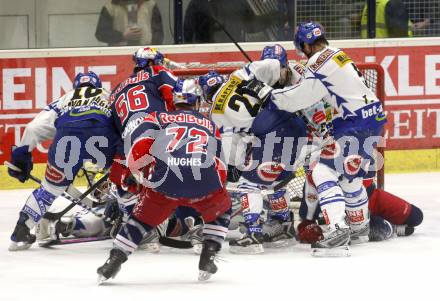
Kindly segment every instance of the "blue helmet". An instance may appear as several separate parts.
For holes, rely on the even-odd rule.
[[[213,70],[212,70],[207,73],[208,74],[203,75],[198,78],[198,82],[202,91],[202,94],[205,101],[209,103],[211,102],[211,99],[209,99],[210,94],[212,94],[219,86],[225,82],[225,79],[217,72]]]
[[[92,86],[95,88],[101,88],[102,86],[101,80],[99,78],[97,74],[92,71],[87,72],[89,73],[78,73],[75,78],[73,84],[73,88],[75,89],[84,85],[87,85]]]
[[[164,61],[164,55],[156,49],[154,48],[146,47],[142,47],[137,50],[133,55],[133,60],[135,64],[135,66],[140,68],[144,68],[148,66],[149,61],[152,61],[154,65],[163,65]]]
[[[276,44],[272,46],[265,46],[261,54],[261,60],[268,59],[275,59],[280,61],[281,66],[287,66],[287,53],[285,49],[280,44]]]
[[[325,38],[325,31],[322,25],[318,24],[320,23],[310,21],[306,23],[300,23],[297,27],[294,38],[294,44],[296,49],[300,52],[302,52],[303,45],[304,43],[308,44],[312,44],[319,38]]]
[[[173,100],[174,104],[187,104],[192,106],[196,105],[199,101],[200,97],[200,89],[194,79],[178,79],[178,80],[174,89],[174,95]]]

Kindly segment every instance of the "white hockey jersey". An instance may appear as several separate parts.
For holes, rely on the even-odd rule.
[[[260,109],[260,101],[254,97],[237,93],[236,89],[243,80],[249,80],[255,78],[271,86],[277,83],[280,78],[280,71],[281,69],[279,61],[274,59],[267,59],[259,61],[253,62],[240,69],[233,72],[228,79],[218,90],[213,96],[210,114],[210,118],[219,128],[222,135],[222,143],[226,158],[228,164],[236,166],[244,162],[246,150],[246,143],[249,142],[246,138],[248,135],[254,119],[257,115]]]
[[[87,87],[83,87],[68,92],[45,107],[26,127],[24,133],[18,146],[28,145],[31,152],[40,142],[53,139],[56,132],[56,122],[60,119],[71,121],[79,121],[88,118],[92,115],[96,118],[103,119],[104,121],[111,120],[111,114],[109,100],[109,93],[104,89],[96,89]]]
[[[330,104],[338,112],[334,117],[333,124],[335,131],[342,130],[349,128],[376,128],[384,124],[386,120],[381,103],[376,96],[370,89],[364,79],[361,73],[353,62],[342,50],[330,47],[326,47],[321,51],[312,56],[307,63],[305,72],[302,81],[296,85],[272,91],[272,101],[279,109],[291,112],[295,112],[308,107],[318,102],[322,99]]]

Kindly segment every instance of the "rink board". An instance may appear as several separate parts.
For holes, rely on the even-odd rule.
[[[387,149],[386,160],[386,172],[406,172],[439,170],[440,128],[440,38],[419,38],[413,39],[340,40],[331,42],[333,46],[342,48],[357,62],[377,62],[385,69],[385,108],[389,122],[386,127]],[[0,50],[0,165],[5,160],[10,160],[10,148],[19,141],[25,126],[51,99],[57,98],[71,88],[71,79],[76,72],[93,70],[101,75],[104,87],[110,89],[131,72],[132,64],[130,56],[137,47],[93,47],[88,48],[13,50]],[[201,44],[199,45],[166,45],[157,47],[174,61],[193,67],[214,63],[226,65],[235,62],[243,62],[244,58],[233,44]],[[267,43],[241,43],[252,59],[258,59],[261,50]],[[0,167],[1,176],[0,188],[24,187],[19,183],[5,175],[4,167]],[[48,143],[43,143],[33,152],[35,163],[46,162]],[[291,42],[279,42],[288,50],[290,59],[298,59]],[[35,171],[39,176],[43,175],[43,169],[36,165]]]

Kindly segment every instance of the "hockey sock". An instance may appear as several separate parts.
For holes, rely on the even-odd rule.
[[[20,211],[30,217],[25,222],[26,226],[31,229],[41,220],[42,216],[46,213],[48,209],[52,204],[56,196],[49,192],[44,188],[40,186],[39,188],[35,189],[32,193],[28,198],[24,206]]]
[[[232,209],[230,209],[218,217],[215,221],[211,222],[205,223],[203,227],[203,239],[206,240],[212,240],[217,242],[221,245],[227,235],[231,217]]]
[[[326,223],[328,225],[333,229],[336,223],[340,227],[345,225],[345,199],[342,190],[336,182],[332,181],[327,181],[317,186],[317,190],[319,199],[319,203]]]
[[[129,255],[136,250],[142,239],[151,231],[155,231],[155,229],[151,226],[143,223],[137,220],[132,216],[131,216],[126,223],[122,225],[113,243],[115,248],[122,250],[126,255]]]
[[[369,219],[368,198],[365,187],[362,184],[362,180],[360,177],[359,179],[355,179],[350,182],[346,180],[341,181],[341,186],[344,192],[345,199],[346,203],[346,213],[351,227],[355,232],[363,228],[369,223]]]

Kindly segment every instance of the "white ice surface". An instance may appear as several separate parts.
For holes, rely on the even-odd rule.
[[[263,255],[248,256],[230,254],[226,243],[221,254],[226,261],[218,263],[219,271],[206,283],[197,283],[198,257],[190,251],[163,248],[159,254],[148,254],[141,251],[130,256],[115,279],[110,280],[103,286],[96,286],[96,268],[105,262],[112,242],[107,241],[57,247],[50,250],[33,246],[30,250],[19,252],[8,252],[9,238],[15,224],[18,212],[30,190],[20,190],[0,191],[0,301],[20,300],[33,301],[44,300],[65,301],[70,300],[125,301],[149,300],[153,301],[172,300],[180,301],[249,300],[305,300],[391,300],[395,301],[410,300],[440,300],[440,173],[386,175],[386,189],[412,202],[424,211],[425,217],[423,224],[417,228],[414,235],[377,243],[369,243],[352,247],[352,256],[348,258],[312,258],[307,245],[296,245],[285,249],[268,251]]]

